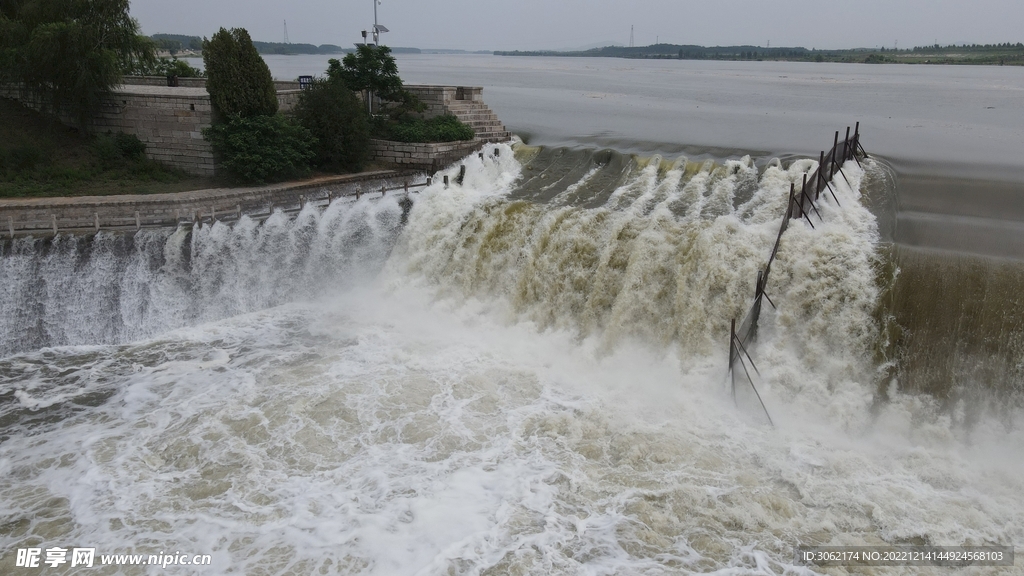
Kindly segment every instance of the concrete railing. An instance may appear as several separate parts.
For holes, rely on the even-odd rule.
[[[5,236],[49,236],[64,232],[87,233],[103,230],[133,230],[149,227],[175,226],[181,223],[236,219],[243,214],[267,215],[277,208],[289,211],[299,209],[308,202],[330,202],[333,198],[413,188],[424,184],[413,184],[417,172],[389,170],[322,178],[296,183],[248,188],[216,189],[164,194],[44,198],[0,199],[0,228]]]

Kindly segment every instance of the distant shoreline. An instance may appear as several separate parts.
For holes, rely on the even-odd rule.
[[[874,49],[861,48],[838,50],[819,50],[800,47],[782,47],[768,48],[748,45],[708,47],[693,45],[659,44],[637,47],[610,46],[581,51],[494,51],[495,56],[600,57],[635,59],[682,60],[824,62],[847,63],[893,64],[1017,65],[1024,66],[1024,43],[991,45],[931,46],[897,50],[884,48]]]

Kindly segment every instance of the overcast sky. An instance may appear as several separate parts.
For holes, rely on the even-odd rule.
[[[381,41],[393,46],[479,50],[558,49],[609,44],[627,45],[632,24],[636,45],[665,43],[711,45],[801,46],[811,48],[891,47],[897,42],[900,47],[929,44],[1024,42],[1024,0],[708,0],[700,1],[683,0],[380,0],[377,20],[391,30]],[[373,22],[372,0],[132,0],[131,10],[146,34],[169,33],[209,36],[220,27],[246,27],[255,40],[282,41],[286,19],[290,42],[351,46]]]

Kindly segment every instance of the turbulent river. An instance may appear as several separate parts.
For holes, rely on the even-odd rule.
[[[328,207],[254,221],[117,235],[6,240],[0,247],[0,568],[14,574],[16,548],[93,547],[101,554],[210,554],[212,564],[193,573],[280,574],[754,574],[811,573],[793,559],[795,545],[1011,545],[1024,541],[1024,434],[1020,396],[1022,346],[1015,267],[972,269],[970,262],[934,261],[890,244],[885,228],[894,195],[891,170],[879,161],[849,162],[810,222],[794,220],[785,234],[766,290],[777,308],[765,307],[753,356],[761,373],[753,377],[776,426],[743,394],[734,405],[726,382],[729,324],[751,304],[756,276],[770,254],[789,192],[816,162],[696,161],[573,149],[500,146],[499,156],[468,157],[465,182],[415,193],[406,224],[398,198],[337,199]],[[146,567],[110,567],[115,573],[146,574]],[[949,568],[918,568],[919,573],[949,574]],[[78,573],[66,565],[46,573]],[[969,291],[986,292],[976,305]]]

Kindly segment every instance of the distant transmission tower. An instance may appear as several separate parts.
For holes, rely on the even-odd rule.
[[[631,25],[630,37],[629,42],[629,47],[634,47],[634,27],[635,26]]]
[[[290,43],[289,41],[287,27],[287,23],[285,19],[284,24],[284,33],[283,42],[286,44]]]

